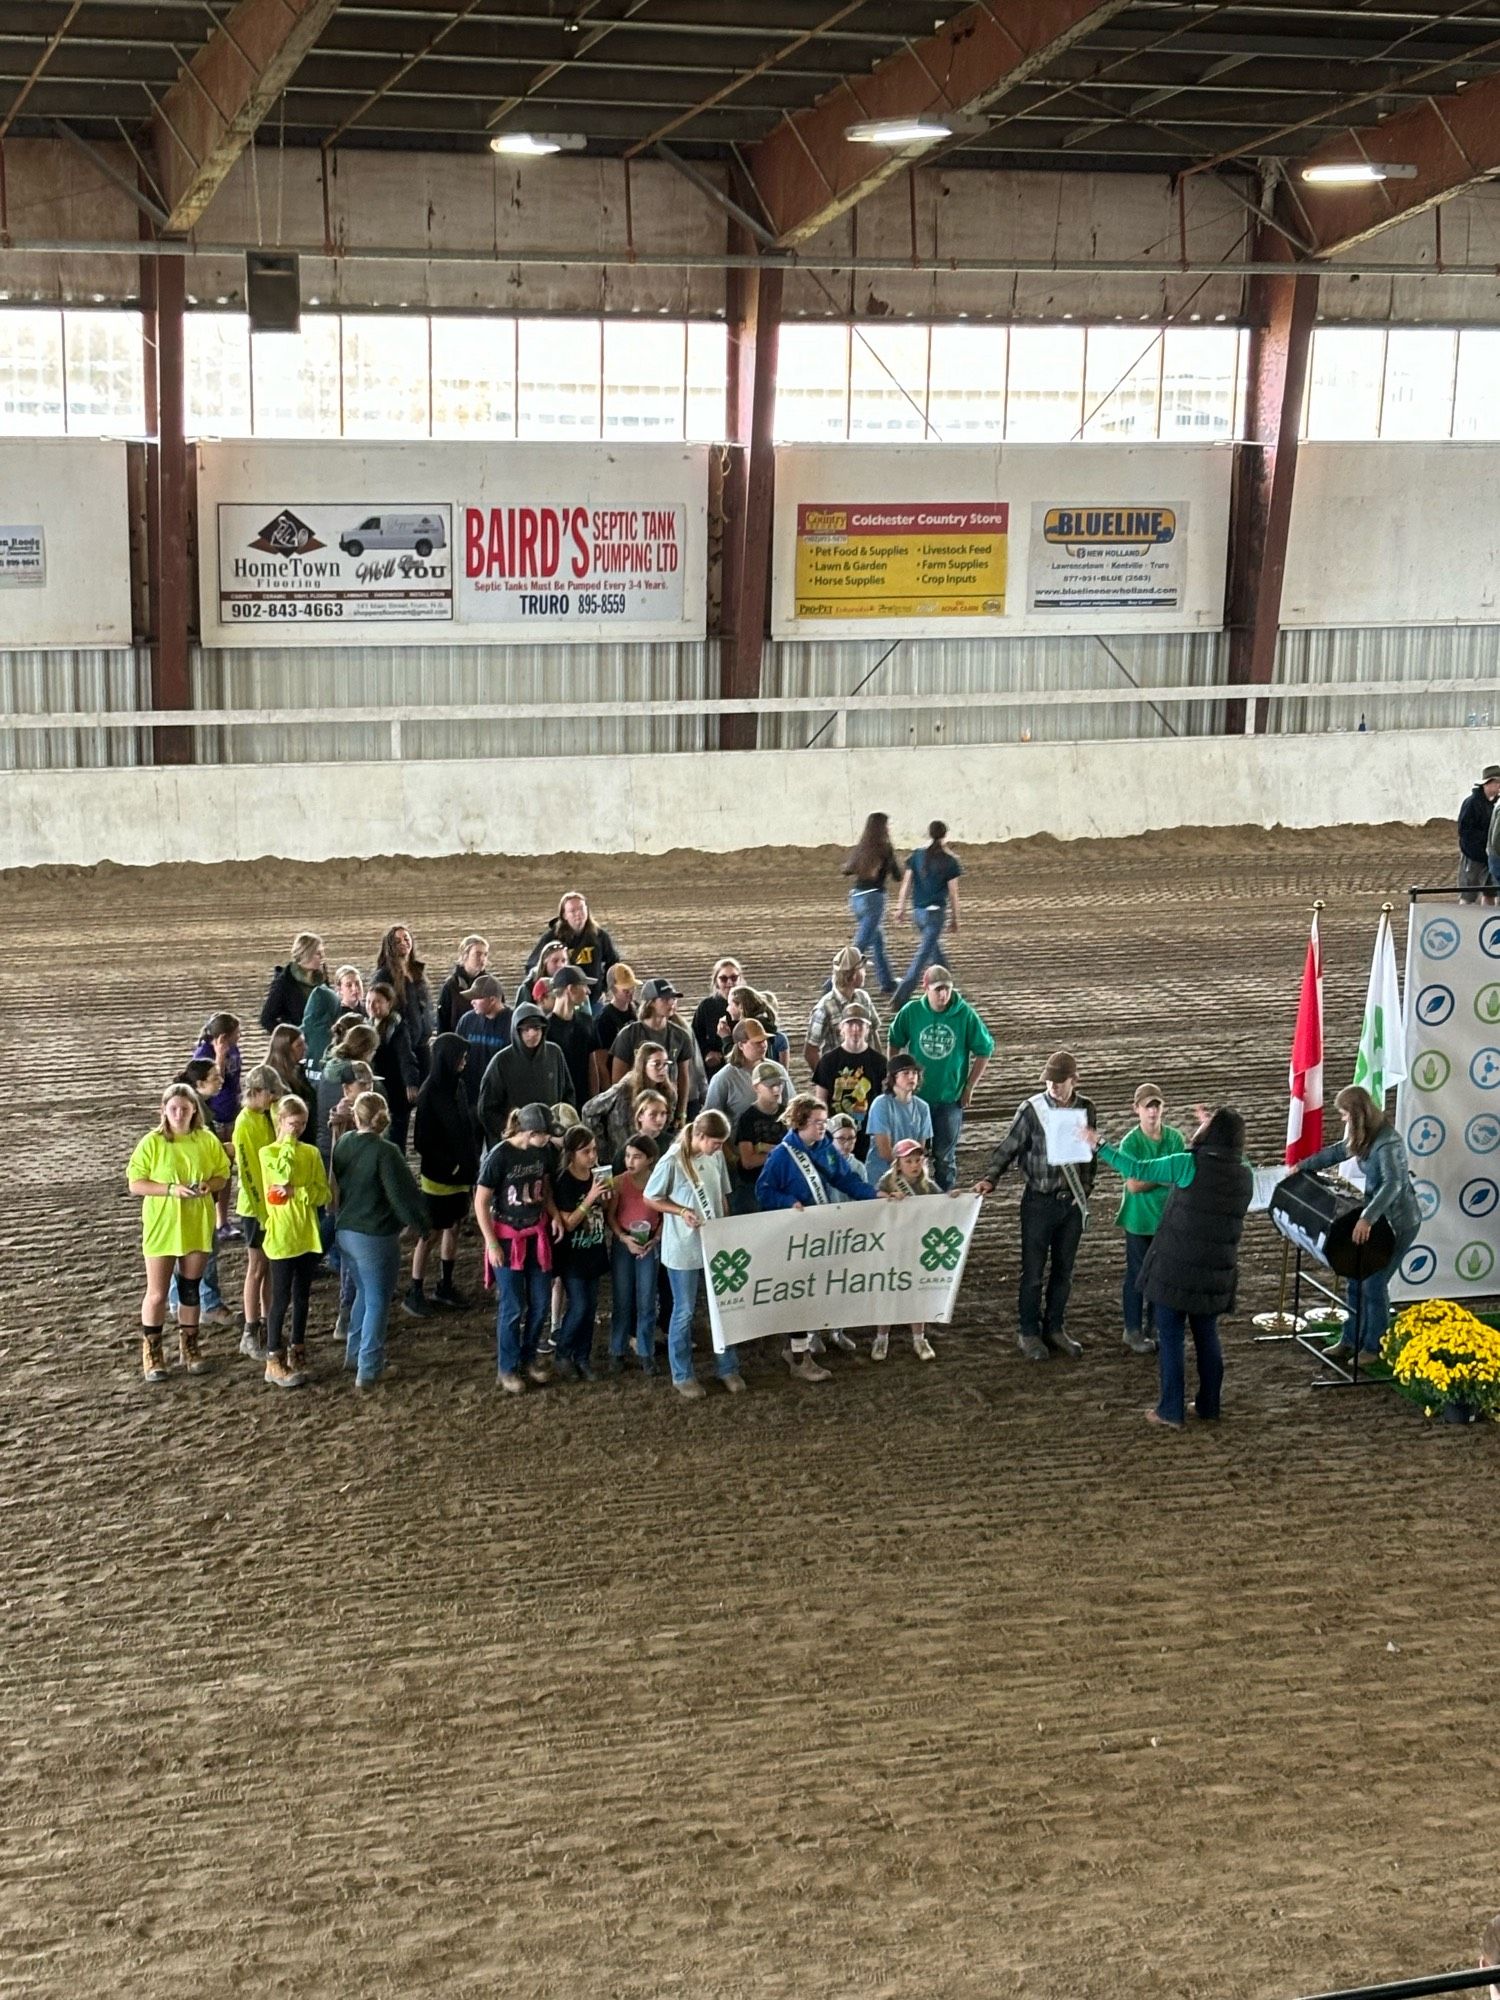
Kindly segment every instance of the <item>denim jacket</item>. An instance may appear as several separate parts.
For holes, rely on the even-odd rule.
[[[1421,1224],[1421,1212],[1411,1180],[1404,1144],[1393,1128],[1386,1126],[1378,1133],[1361,1164],[1365,1176],[1366,1198],[1363,1213],[1367,1221],[1386,1219],[1398,1239],[1415,1234]],[[1300,1163],[1305,1171],[1342,1163],[1350,1158],[1347,1142],[1341,1139]]]

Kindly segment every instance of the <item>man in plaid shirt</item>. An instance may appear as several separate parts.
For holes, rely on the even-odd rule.
[[[1026,1183],[1021,1202],[1022,1259],[1019,1292],[1018,1347],[1029,1360],[1046,1361],[1056,1352],[1077,1359],[1082,1345],[1066,1333],[1064,1323],[1074,1264],[1088,1214],[1088,1198],[1096,1173],[1095,1162],[1058,1166],[1049,1162],[1040,1105],[1083,1110],[1089,1129],[1097,1125],[1094,1103],[1077,1092],[1078,1068],[1073,1054],[1063,1049],[1050,1057],[1042,1072],[1043,1093],[1020,1104],[1011,1125],[994,1150],[975,1191],[987,1196],[1011,1165],[1019,1165]]]

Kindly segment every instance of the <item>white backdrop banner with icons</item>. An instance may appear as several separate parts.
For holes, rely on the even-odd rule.
[[[1412,904],[1406,964],[1405,1017],[1408,1077],[1398,1092],[1396,1119],[1405,1143],[1423,1219],[1420,1234],[1392,1281],[1392,1294],[1405,1299],[1472,1297],[1500,1292],[1500,982],[1500,910],[1482,904],[1449,906]]]

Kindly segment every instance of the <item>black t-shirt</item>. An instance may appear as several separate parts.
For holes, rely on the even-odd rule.
[[[728,1000],[723,994],[714,993],[699,1002],[692,1017],[692,1033],[701,1051],[706,1055],[711,1053],[726,1054],[730,1043],[718,1034],[719,1023],[728,1015]]]
[[[545,1197],[550,1177],[551,1147],[520,1147],[503,1140],[491,1147],[482,1161],[477,1184],[492,1193],[492,1219],[519,1232],[534,1227],[545,1215]]]
[[[588,1277],[602,1276],[609,1266],[609,1239],[605,1201],[600,1200],[579,1223],[576,1230],[565,1232],[557,1247],[557,1260],[560,1271]],[[555,1200],[560,1213],[565,1216],[578,1208],[590,1190],[592,1179],[581,1179],[568,1172],[561,1172],[555,1179]]]
[[[611,1050],[616,1039],[637,1018],[633,1012],[610,1005],[603,1005],[596,1010],[594,1017],[598,1046],[605,1050]]]
[[[653,1028],[638,1020],[632,1022],[610,1046],[611,1059],[625,1064],[627,1069],[632,1065],[638,1048],[644,1042],[654,1042],[666,1050],[669,1061],[669,1078],[677,1086],[679,1069],[692,1061],[693,1041],[689,1032],[678,1020],[670,1019],[664,1026]]]
[[[860,1129],[855,1156],[863,1161],[868,1155],[868,1140],[865,1129],[870,1108],[879,1092],[887,1071],[887,1059],[874,1049],[852,1054],[841,1047],[821,1058],[813,1072],[813,1083],[828,1094],[830,1116],[841,1113],[852,1117]]]
[[[567,1065],[576,1096],[576,1102],[580,1106],[593,1094],[590,1063],[593,1052],[599,1046],[593,1021],[589,1016],[576,1012],[570,1020],[564,1021],[554,1013],[548,1017],[544,1037],[557,1046]]]
[[[753,1183],[759,1176],[759,1166],[748,1172],[741,1167],[738,1148],[742,1144],[775,1147],[786,1134],[778,1113],[768,1113],[761,1110],[758,1104],[752,1103],[740,1115],[734,1126],[730,1151],[731,1172],[741,1182]]]

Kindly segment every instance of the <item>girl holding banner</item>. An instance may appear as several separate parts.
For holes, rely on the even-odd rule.
[[[877,1198],[856,1161],[841,1154],[826,1133],[828,1109],[817,1097],[804,1093],[793,1098],[782,1117],[787,1133],[768,1158],[756,1184],[756,1203],[762,1211],[827,1205],[833,1201],[832,1189],[849,1201],[865,1201]],[[792,1335],[786,1357],[791,1373],[799,1380],[813,1384],[831,1379],[830,1372],[817,1364],[811,1351],[812,1333]],[[841,1344],[853,1347],[846,1337]]]
[[[705,1266],[700,1232],[704,1223],[725,1217],[730,1211],[730,1189],[723,1151],[730,1132],[728,1120],[717,1110],[704,1110],[695,1118],[654,1169],[645,1187],[645,1201],[664,1216],[661,1259],[671,1284],[672,1310],[668,1334],[668,1354],[674,1389],[686,1399],[701,1399],[706,1392],[694,1373],[692,1354],[693,1319]],[[738,1394],[746,1388],[735,1352],[729,1348],[717,1356],[717,1372],[727,1391]]]

